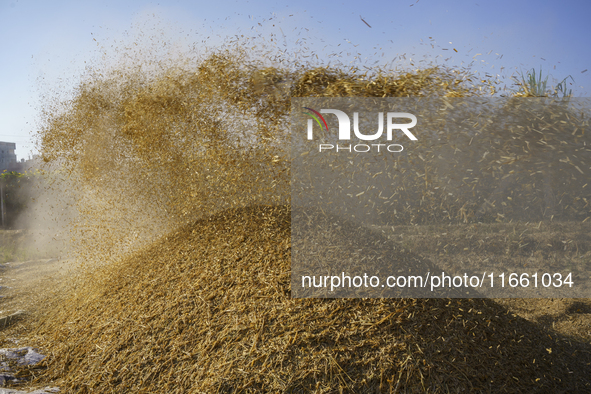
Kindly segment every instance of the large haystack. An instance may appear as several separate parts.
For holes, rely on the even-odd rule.
[[[44,315],[45,320],[34,331],[39,346],[49,353],[47,372],[36,380],[39,384],[51,381],[71,393],[242,393],[275,392],[295,393],[456,392],[591,392],[591,359],[589,345],[569,343],[514,315],[493,301],[481,299],[293,299],[290,290],[291,212],[290,136],[287,129],[291,97],[479,97],[481,90],[464,71],[436,67],[404,73],[376,69],[368,74],[343,65],[333,68],[285,63],[268,67],[247,49],[221,51],[194,62],[145,70],[141,67],[93,74],[77,88],[71,101],[48,106],[39,137],[44,160],[62,164],[79,196],[74,205],[79,215],[72,229],[78,260],[93,268],[61,306]],[[425,148],[392,173],[398,205],[392,206],[383,224],[465,223],[513,215],[522,205],[503,202],[495,212],[487,208],[507,190],[522,183],[524,189],[506,201],[522,202],[533,196],[550,205],[558,219],[562,201],[570,208],[564,219],[577,220],[587,215],[587,190],[553,204],[553,190],[569,191],[584,181],[578,174],[566,184],[561,174],[544,170],[537,178],[521,172],[517,163],[538,164],[545,150],[529,151],[530,135],[516,128],[505,146],[491,125],[477,150],[456,154],[455,146],[471,145],[473,135],[448,132],[434,137],[453,148],[440,152]],[[357,248],[380,245],[371,252],[407,266],[433,264],[400,249],[378,233],[346,223],[329,223],[331,247],[337,249],[344,238],[339,231],[361,234],[350,241]],[[589,156],[579,146],[583,134],[572,135],[559,146],[551,133],[542,144],[578,149],[575,169]],[[480,163],[486,176],[452,177],[465,164]],[[423,173],[405,170],[414,165],[419,159]],[[321,239],[324,231],[311,231],[312,236]],[[424,147],[435,146],[426,135]],[[509,112],[501,106],[498,118]],[[294,251],[308,247],[294,243]],[[471,192],[485,184],[481,194]]]
[[[260,207],[226,210],[174,232],[138,253],[98,272],[41,326],[39,339],[51,352],[48,371],[40,380],[54,379],[66,392],[79,393],[185,393],[313,392],[317,393],[434,392],[591,392],[589,346],[579,344],[568,344],[509,312],[491,300],[479,299],[293,299],[290,295],[290,209],[284,206]]]

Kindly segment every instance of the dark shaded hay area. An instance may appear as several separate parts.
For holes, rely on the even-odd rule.
[[[69,393],[247,393],[270,392],[300,393],[455,392],[512,393],[591,393],[591,345],[551,333],[489,299],[292,299],[290,295],[290,208],[283,206],[261,206],[224,211],[172,233],[137,254],[92,274],[64,305],[48,316],[36,330],[38,345],[49,350],[48,370],[34,383],[41,385],[50,381]]]

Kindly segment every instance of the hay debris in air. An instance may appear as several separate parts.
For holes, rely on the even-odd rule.
[[[40,134],[44,159],[61,163],[81,193],[76,205],[80,214],[74,228],[80,261],[102,261],[61,306],[49,312],[35,332],[40,345],[50,350],[47,371],[37,382],[53,381],[67,392],[84,393],[141,392],[314,392],[318,393],[431,392],[588,392],[589,348],[566,344],[488,299],[292,299],[290,295],[290,257],[289,160],[286,128],[290,96],[339,97],[471,96],[478,92],[463,72],[434,68],[401,74],[364,75],[358,72],[314,67],[293,68],[267,67],[238,51],[213,54],[191,68],[171,68],[155,74],[124,73],[93,79],[83,84],[67,108],[51,112]]]

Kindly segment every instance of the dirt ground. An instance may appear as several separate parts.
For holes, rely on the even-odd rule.
[[[561,299],[494,299],[499,303],[507,308],[515,314],[544,327],[550,332],[554,332],[577,340],[586,343],[591,343],[591,299],[575,299],[563,298]]]
[[[71,261],[67,260],[56,259],[44,259],[21,262],[8,262],[0,266],[0,293],[2,297],[0,301],[0,317],[20,311],[31,312],[37,311],[47,298],[57,296],[71,276],[76,271]]]
[[[26,338],[29,333],[31,324],[42,317],[47,310],[58,304],[60,298],[66,294],[68,286],[72,283],[73,278],[79,270],[71,261],[54,258],[55,259],[42,259],[19,262],[8,262],[0,265],[0,347],[10,347],[26,345]]]

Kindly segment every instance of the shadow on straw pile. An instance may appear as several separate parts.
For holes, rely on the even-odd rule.
[[[489,299],[295,299],[290,297],[290,209],[285,206],[259,207],[226,210],[170,234],[143,251],[95,274],[77,293],[37,329],[40,344],[52,349],[47,372],[37,383],[53,380],[68,392],[84,393],[139,392],[212,392],[235,393],[273,392],[302,393],[352,392],[357,393],[398,392],[591,392],[590,345],[551,335]]]

